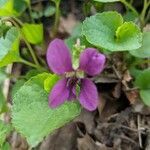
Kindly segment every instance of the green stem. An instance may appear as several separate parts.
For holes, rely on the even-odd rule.
[[[147,22],[149,20],[150,16],[150,10],[148,10],[148,12],[145,18],[145,22]],[[150,3],[149,4],[150,6]]]
[[[29,66],[37,69],[41,69],[41,67],[26,60],[22,59],[21,58],[20,62],[25,64]]]
[[[145,59],[147,60],[143,59],[145,60],[138,60],[131,64],[133,65],[130,66],[135,66],[141,64],[149,64],[150,63],[150,59]]]
[[[60,11],[59,7],[60,5],[60,0],[56,0],[58,1],[52,1],[54,2],[56,7],[55,20],[53,29],[52,33],[52,37],[56,37],[55,36],[57,33],[58,25],[59,25]]]
[[[120,2],[121,2],[127,7],[136,15],[138,16],[139,15],[135,8],[129,3],[125,0],[120,0]]]
[[[48,70],[42,67],[32,63],[22,58],[20,60],[21,64],[22,63],[29,66],[37,69],[43,72],[47,72]]]
[[[23,22],[17,18],[16,17],[12,17],[13,20],[21,26],[23,26]],[[11,18],[10,17],[10,19],[11,19]]]
[[[26,38],[23,37],[23,39],[27,46],[29,50],[34,61],[36,65],[40,66],[35,54],[34,51],[31,46],[26,39]]]
[[[132,5],[133,4],[133,0],[130,0],[130,4]]]
[[[145,21],[145,17],[146,11],[150,4],[150,2],[147,2],[147,0],[144,0],[144,3],[142,11],[140,16],[141,26],[144,27],[145,23],[144,19]]]
[[[32,17],[32,11],[31,4],[28,4],[28,7],[29,13],[32,23],[35,23],[34,19]]]
[[[34,51],[29,43],[24,36],[21,30],[20,31],[22,35],[22,37],[27,46],[30,53],[36,65],[40,66],[36,56],[34,52]],[[12,18],[16,21],[15,23],[12,19],[12,21],[17,28],[18,26],[19,30],[20,28],[16,23],[16,22],[21,26],[23,26],[23,23],[18,19],[14,17]]]

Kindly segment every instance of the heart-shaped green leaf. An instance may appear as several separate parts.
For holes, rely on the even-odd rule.
[[[150,89],[146,90],[142,90],[140,91],[140,95],[144,104],[148,106],[150,106]]]
[[[27,23],[23,24],[23,26],[21,30],[27,41],[33,44],[38,44],[42,42],[43,38],[43,25],[41,24],[30,24]]]
[[[111,11],[109,12],[105,12],[97,14],[86,19],[83,23],[82,30],[82,34],[86,37],[87,41],[96,46],[100,48],[103,48],[112,51],[120,51],[131,50],[136,49],[140,47],[142,43],[142,34],[140,31],[140,30],[137,25],[136,25],[132,22],[127,22],[123,23],[123,19],[121,15],[120,14],[116,12]]]
[[[146,69],[142,72],[142,73],[138,75],[135,81],[135,85],[141,89],[150,89],[150,68]]]
[[[143,35],[143,42],[142,46],[138,49],[130,51],[131,54],[136,57],[143,58],[150,58],[150,32],[144,32]]]
[[[80,114],[81,109],[80,105],[77,101],[71,102],[67,102],[55,109],[51,109],[48,105],[48,94],[44,89],[44,82],[49,76],[49,74],[45,73],[43,73],[32,78],[23,85],[18,91],[15,95],[13,99],[12,120],[12,122],[15,128],[24,136],[25,136],[29,144],[33,147],[43,140],[43,138],[56,129],[62,126],[73,119]]]
[[[17,28],[16,27],[12,27],[12,28],[7,31],[9,32],[7,32],[5,37],[1,37],[0,40],[0,67],[7,65],[13,62],[17,62],[20,61],[19,50],[19,32]]]

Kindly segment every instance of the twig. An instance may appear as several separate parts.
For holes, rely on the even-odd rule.
[[[139,142],[140,148],[143,148],[142,143],[141,133],[140,126],[141,118],[139,114],[138,113],[137,119],[138,131]]]
[[[129,3],[125,0],[120,0],[121,4],[122,3],[129,9],[136,15],[138,16],[138,13],[136,9]]]
[[[125,140],[129,141],[134,144],[137,145],[137,143],[135,141],[128,137],[123,135],[119,136],[119,137]]]
[[[8,96],[10,83],[10,79],[9,78],[5,80],[4,79],[3,89],[3,93],[6,100],[7,100]],[[12,66],[14,65],[11,64],[6,67],[6,72],[7,74],[11,74],[12,70]]]
[[[141,130],[145,130],[140,128],[139,130],[136,130],[138,129],[133,129],[129,127],[122,125],[119,126],[125,129],[127,129],[134,132],[139,132],[140,129],[141,133],[142,131],[142,134],[147,134]]]
[[[114,65],[112,67],[116,75],[119,79],[121,79],[121,75],[120,74],[117,70]]]
[[[145,150],[150,150],[150,133],[149,131],[146,139],[146,143]]]
[[[132,87],[134,88],[130,88],[123,90],[126,92],[138,90],[140,89],[137,87]]]

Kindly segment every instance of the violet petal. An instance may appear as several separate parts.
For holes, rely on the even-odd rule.
[[[65,73],[66,72],[72,71],[72,67],[71,56],[70,52],[68,48],[65,44],[63,40],[58,39],[54,39],[49,45],[47,51],[47,56],[46,54],[47,60],[47,62],[51,70],[55,73],[60,75]]]
[[[80,64],[79,68],[82,70],[83,70],[89,75],[93,76],[99,74],[104,68],[104,66],[106,59],[105,55],[102,54],[97,51],[96,49],[92,48],[88,48],[86,49],[81,53],[80,58]]]
[[[87,109],[87,110],[92,111],[96,109],[98,105],[98,94],[97,89],[95,85],[91,80],[87,79],[83,79],[81,82],[81,88],[79,96],[79,100],[82,106]]]
[[[65,103],[63,102],[69,98],[69,95],[70,91],[67,87],[67,79],[62,79],[58,81],[53,88],[49,95],[49,106],[53,108],[54,108],[62,104],[63,103]]]

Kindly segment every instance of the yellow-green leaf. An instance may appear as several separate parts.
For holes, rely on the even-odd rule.
[[[43,25],[41,24],[30,24],[27,23],[23,24],[23,26],[21,30],[27,41],[32,44],[38,44],[42,42],[43,40]]]

